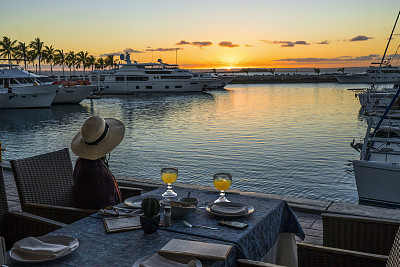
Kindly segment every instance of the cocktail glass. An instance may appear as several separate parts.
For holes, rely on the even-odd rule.
[[[172,183],[173,183],[177,180],[178,176],[178,169],[176,168],[162,168],[161,173],[161,178],[164,182],[168,184],[166,192],[165,192],[161,195],[164,197],[170,198],[178,196],[177,195],[177,193],[172,190]]]
[[[231,174],[227,173],[216,173],[215,175],[214,173],[213,180],[214,185],[219,191],[220,189],[220,196],[216,201],[215,199],[214,203],[221,202],[230,202],[225,196],[225,190],[227,190],[230,186],[232,181],[232,177]]]

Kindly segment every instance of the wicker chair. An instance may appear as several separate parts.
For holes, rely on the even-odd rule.
[[[0,236],[4,237],[6,242],[6,247],[8,251],[15,242],[23,238],[30,236],[40,236],[48,233],[65,226],[64,224],[51,220],[34,215],[19,211],[9,211],[8,207],[3,175],[3,170],[0,165]]]
[[[322,214],[323,226],[323,244],[324,246],[369,253],[384,255],[388,255],[391,249],[400,225],[400,221],[367,217],[325,213]]]
[[[323,241],[324,246],[320,246],[302,243],[298,244],[298,254],[299,266],[369,266],[400,266],[400,221],[379,219],[367,217],[352,216],[337,214],[322,214],[323,222],[323,230],[324,234]]]
[[[76,208],[73,207],[73,188],[74,184],[73,177],[73,168],[68,148],[65,148],[60,150],[23,159],[15,160],[11,160],[10,162],[16,183],[21,206],[23,211],[68,224],[88,216],[97,212],[97,210]],[[134,188],[120,187],[123,198],[125,198],[141,194],[142,189],[138,188]]]

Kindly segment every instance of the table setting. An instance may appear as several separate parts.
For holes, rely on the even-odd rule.
[[[239,258],[259,260],[273,247],[281,233],[292,233],[304,239],[304,232],[286,201],[226,192],[232,182],[232,175],[224,173],[216,173],[213,178],[213,185],[219,190],[209,189],[200,189],[189,186],[171,186],[178,179],[177,168],[169,168],[161,170],[161,178],[167,185],[141,195],[129,198],[115,206],[105,207],[97,213],[34,240],[21,240],[22,244],[15,244],[15,248],[8,253],[9,266],[24,266],[28,261],[25,253],[40,255],[39,250],[31,247],[42,247],[43,258],[37,260],[44,266],[137,266],[143,267],[157,266],[161,262],[167,266],[189,266],[194,267],[203,266],[234,266]],[[156,231],[146,232],[141,221],[146,214],[148,218],[158,217]],[[222,258],[210,258],[210,255],[220,249],[225,252]],[[125,229],[120,230],[116,220],[120,220]],[[206,249],[213,246],[217,248],[211,251]],[[171,212],[169,220],[164,220]]]
[[[162,202],[178,202],[179,199],[191,197],[195,199],[199,204],[189,211],[183,216],[172,220],[171,226],[159,228],[165,231],[180,233],[233,243],[238,247],[240,256],[247,259],[258,260],[263,257],[268,250],[272,247],[277,240],[280,233],[292,233],[304,239],[304,233],[295,215],[287,203],[283,200],[271,199],[226,192],[232,182],[232,178],[231,174],[225,173],[216,173],[213,177],[213,183],[216,189],[220,191],[218,199],[214,189],[202,190],[189,187],[175,186],[172,190],[172,185],[178,178],[177,172],[173,179],[166,179],[167,187],[164,186],[140,196],[127,199],[125,203],[134,203],[146,197],[154,197],[158,199]],[[232,223],[241,225],[237,227],[232,227]],[[174,192],[166,198],[166,194]],[[260,242],[253,242],[256,240]]]

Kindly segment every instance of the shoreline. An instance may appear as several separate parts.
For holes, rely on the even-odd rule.
[[[303,75],[305,74],[289,75],[282,74],[280,75],[255,75],[251,76],[243,75],[237,76],[228,84],[258,84],[279,83],[336,83],[338,82],[334,75],[323,74],[321,75]]]

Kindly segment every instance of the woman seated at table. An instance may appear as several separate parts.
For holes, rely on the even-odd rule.
[[[104,119],[98,116],[92,116],[84,122],[79,133],[74,137],[71,143],[71,149],[78,157],[75,164],[73,176],[74,180],[74,207],[78,208],[95,209],[100,209],[106,206],[118,204],[122,202],[121,193],[115,178],[108,167],[108,161],[106,157],[123,139],[125,131],[125,125],[120,121],[115,119],[109,118]]]

